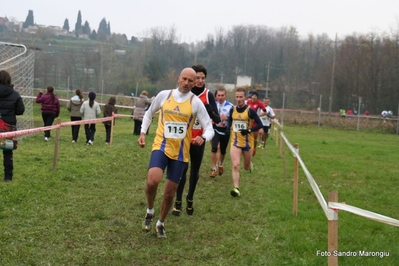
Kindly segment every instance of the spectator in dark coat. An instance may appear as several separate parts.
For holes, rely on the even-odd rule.
[[[43,90],[40,91],[36,98],[36,103],[41,103],[42,118],[44,123],[44,126],[51,126],[53,123],[55,118],[59,116],[60,110],[60,106],[58,97],[54,95],[54,87],[48,85],[47,89],[47,93],[43,95]],[[46,130],[44,136],[45,141],[48,141],[50,137],[50,130]]]
[[[10,126],[8,126],[11,130],[16,130],[16,123],[17,125],[16,115],[21,115],[25,112],[25,107],[22,99],[18,92],[14,90],[13,86],[11,82],[11,77],[9,73],[4,70],[0,70],[0,112],[2,120]],[[3,149],[4,180],[6,182],[11,181],[13,176],[13,150],[17,147],[14,144],[12,149]]]
[[[117,113],[117,109],[116,106],[115,108],[116,98],[112,96],[104,107],[103,113],[104,117],[107,117],[112,116],[112,113],[116,114]],[[109,144],[111,135],[111,121],[105,121],[104,124],[106,132],[106,138],[105,143],[108,144]],[[114,123],[113,123],[115,126],[115,120],[114,118]]]

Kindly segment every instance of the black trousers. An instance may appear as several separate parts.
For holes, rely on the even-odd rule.
[[[142,122],[142,120],[139,120],[135,119],[134,122],[134,129],[133,134],[136,135],[140,135],[141,128]]]
[[[13,152],[12,150],[10,151],[3,151],[3,157],[4,175],[4,179],[7,180],[12,180],[13,174]]]
[[[94,142],[94,138],[96,130],[96,124],[85,124],[86,144],[90,139],[93,143]]]
[[[182,196],[184,188],[186,181],[186,177],[189,165],[190,167],[190,171],[189,188],[188,193],[186,197],[186,199],[193,200],[193,198],[197,183],[199,179],[199,172],[202,161],[205,148],[205,142],[200,146],[194,145],[190,145],[190,162],[184,172],[181,180],[178,186],[176,193],[176,201],[182,201]]]
[[[106,138],[105,142],[109,143],[110,142],[111,130],[111,125],[105,124],[104,123],[106,134]]]
[[[218,145],[220,145],[220,151],[222,155],[224,155],[226,154],[226,150],[229,142],[230,136],[230,134],[226,135],[224,135],[218,134],[215,130],[215,134],[212,140],[212,147],[211,151],[212,153],[216,153],[217,151]]]
[[[133,135],[139,135],[141,134],[141,130],[142,120],[134,120],[134,128]],[[147,136],[149,132],[149,127],[146,133]]]
[[[72,134],[72,140],[75,140],[73,141],[77,142],[79,134],[80,126],[81,125],[73,125],[71,126]],[[72,116],[70,117],[71,121],[81,121],[82,119],[82,117],[78,117]]]
[[[51,126],[53,123],[55,119],[55,114],[52,112],[42,112],[42,117],[44,124],[45,128],[47,126]],[[46,130],[44,136],[49,138],[50,136],[50,130]]]

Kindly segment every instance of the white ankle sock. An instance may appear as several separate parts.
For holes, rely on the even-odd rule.
[[[164,222],[161,222],[159,219],[156,224],[157,227],[161,225],[164,226]]]

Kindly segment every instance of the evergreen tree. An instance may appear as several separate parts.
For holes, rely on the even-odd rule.
[[[78,37],[80,32],[81,32],[82,24],[81,11],[79,10],[76,24],[75,25],[75,33],[76,37]]]
[[[34,20],[33,11],[31,10],[29,10],[29,12],[25,22],[23,24],[23,28],[28,28],[29,26],[33,26],[34,24]]]
[[[108,22],[107,31],[107,35],[111,36],[109,35],[111,35],[110,22]]]
[[[69,32],[69,22],[67,18],[66,18],[64,22],[63,29],[68,31],[66,32]]]
[[[134,44],[138,42],[138,39],[136,37],[132,36],[131,35],[130,44]]]
[[[91,33],[91,29],[87,20],[86,20],[82,29],[83,34],[85,34],[90,35]]]
[[[97,40],[102,41],[107,41],[108,32],[108,28],[107,23],[105,18],[103,18],[100,23],[99,26],[99,28],[97,32]]]
[[[102,34],[106,35],[108,34],[107,23],[105,18],[103,18],[100,23],[99,26],[98,30],[98,34]]]
[[[93,30],[90,36],[90,39],[93,40],[97,40],[97,32],[94,30]]]

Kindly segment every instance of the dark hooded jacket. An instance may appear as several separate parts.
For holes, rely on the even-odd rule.
[[[111,97],[108,102],[109,103],[104,106],[104,112],[103,110],[104,117],[107,117],[112,116],[112,113],[116,114],[117,112],[117,108],[115,107],[116,99],[115,97]],[[111,121],[104,121],[103,123],[106,125],[111,125]],[[115,124],[115,118],[114,120],[114,126]]]
[[[16,120],[16,115],[21,115],[25,112],[25,107],[22,99],[18,92],[14,90],[14,88],[8,85],[4,84],[0,84],[0,112],[1,116],[4,121],[5,122],[12,125],[16,125],[17,121]]]

